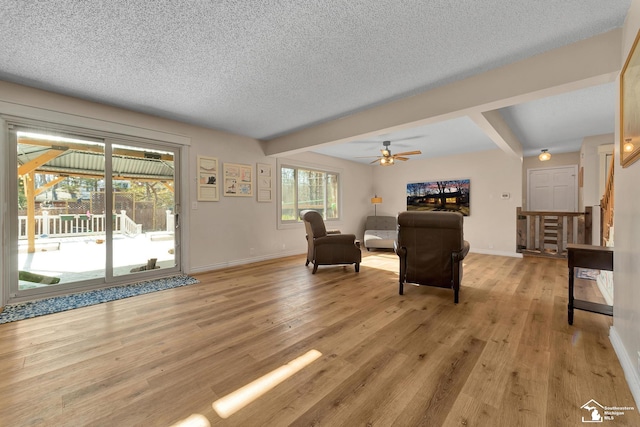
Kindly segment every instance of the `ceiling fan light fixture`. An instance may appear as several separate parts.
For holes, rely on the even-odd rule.
[[[546,161],[550,160],[551,156],[551,155],[548,151],[548,149],[543,149],[538,157],[540,161]]]
[[[383,147],[380,151],[382,155],[376,156],[370,156],[360,157],[358,158],[376,157],[376,159],[370,162],[371,165],[376,164],[383,166],[389,166],[395,164],[395,160],[404,161],[410,160],[408,156],[423,154],[420,150],[416,150],[403,152],[392,154],[392,153],[389,147],[391,143],[390,141],[383,141]]]
[[[380,165],[386,166],[393,165],[394,163],[394,159],[391,157],[382,157],[380,160]]]

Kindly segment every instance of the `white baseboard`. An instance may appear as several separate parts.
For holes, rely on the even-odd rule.
[[[505,251],[501,251],[489,249],[474,249],[473,246],[470,250],[471,253],[485,254],[489,255],[506,256],[508,257],[523,258],[523,256],[521,253]]]
[[[200,273],[241,265],[249,264],[257,262],[280,258],[297,255],[304,255],[305,252],[302,252],[298,251],[281,252],[248,258],[228,261],[209,265],[191,268],[189,269],[188,274]]]
[[[625,347],[614,325],[610,329],[609,337],[615,352],[622,367],[628,385],[636,403],[637,410],[640,410],[640,379],[638,375],[638,372]]]

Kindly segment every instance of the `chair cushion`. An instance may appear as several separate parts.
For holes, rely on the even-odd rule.
[[[368,216],[365,225],[364,242],[365,248],[386,248],[393,249],[397,234],[397,219],[393,216]]]
[[[364,236],[364,244],[366,248],[386,248],[393,249],[397,234],[396,229],[392,230],[366,230]]]

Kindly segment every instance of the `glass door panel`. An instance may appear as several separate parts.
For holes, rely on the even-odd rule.
[[[96,140],[68,135],[62,136],[39,131],[16,131],[17,151],[17,206],[12,207],[17,213],[17,233],[18,283],[17,290],[42,289],[80,281],[104,280],[105,272],[106,247],[104,243],[105,224],[101,201],[104,197],[104,188],[99,188],[104,179],[105,144]]]
[[[113,236],[113,276],[120,276],[176,267],[176,240],[175,153],[170,150],[159,150],[156,146],[152,149],[125,144],[112,144],[112,210]]]

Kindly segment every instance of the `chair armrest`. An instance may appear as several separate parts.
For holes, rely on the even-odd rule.
[[[314,244],[317,246],[325,245],[344,244],[355,244],[355,234],[331,234],[329,235],[314,239]]]
[[[327,230],[327,235],[336,234],[341,234],[341,231],[339,230]]]
[[[470,249],[470,245],[468,241],[465,240],[463,243],[463,247],[459,252],[455,252],[452,254],[452,258],[455,263],[464,259],[468,253]]]

